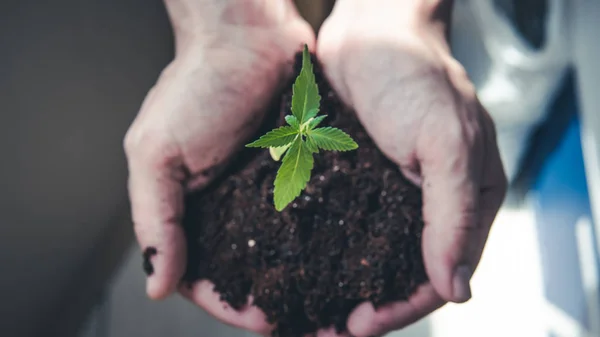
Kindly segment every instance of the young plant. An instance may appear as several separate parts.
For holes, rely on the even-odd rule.
[[[348,134],[336,128],[330,127],[316,127],[325,119],[326,115],[318,116],[321,98],[315,78],[309,52],[306,44],[303,51],[301,72],[294,82],[291,109],[292,114],[285,116],[286,125],[268,132],[257,140],[247,145],[247,147],[268,148],[273,159],[277,162],[283,156],[282,163],[277,173],[274,183],[274,203],[277,211],[281,211],[298,196],[308,183],[314,163],[313,154],[318,153],[319,149],[331,151],[347,151],[357,149],[358,145]]]

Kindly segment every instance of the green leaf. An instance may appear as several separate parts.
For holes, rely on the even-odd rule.
[[[311,134],[307,134],[306,137],[306,142],[305,140],[308,149],[313,153],[318,153],[319,151],[319,149],[315,141],[310,135]]]
[[[308,126],[309,130],[311,130],[313,129],[321,123],[327,116],[328,115],[322,115],[317,117],[316,117],[312,120],[309,122]]]
[[[289,143],[289,144],[279,147],[270,147],[269,150],[271,156],[274,161],[279,161],[283,155],[291,145],[293,143]]]
[[[298,130],[300,129],[300,125],[296,117],[292,115],[286,115],[285,118],[286,122],[292,127]]]
[[[292,127],[288,126],[284,126],[277,129],[270,131],[264,135],[257,140],[251,143],[246,145],[246,147],[259,147],[263,148],[284,146],[292,142],[296,137],[298,133],[298,130]]]
[[[312,153],[308,148],[302,139],[299,136],[293,143],[283,159],[283,163],[279,169],[274,184],[274,200],[276,211],[281,211],[291,202],[295,199],[306,186],[310,178],[311,171],[314,163]]]
[[[291,105],[292,112],[301,125],[309,119],[315,116],[318,112],[321,98],[318,91],[318,87],[316,83],[309,52],[306,44],[303,51],[303,56],[302,69],[293,86],[292,104]]]
[[[318,108],[313,108],[307,112],[305,117],[304,122],[306,122],[312,118],[313,118],[318,114],[319,110]],[[320,100],[320,95],[319,98]]]
[[[337,151],[347,151],[356,149],[358,146],[354,140],[347,134],[341,130],[336,128],[328,127],[319,128],[309,131],[309,134],[313,139],[318,147],[324,150]]]

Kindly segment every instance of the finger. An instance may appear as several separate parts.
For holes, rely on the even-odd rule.
[[[204,280],[196,283],[191,287],[184,285],[180,287],[180,292],[183,296],[202,308],[209,314],[219,320],[226,324],[263,335],[269,335],[275,326],[267,323],[265,314],[257,307],[251,305],[251,301],[243,309],[238,311],[234,309],[226,303],[220,300],[220,295],[214,291],[214,285],[208,281]]]
[[[479,193],[483,155],[483,141],[478,123],[471,120],[460,120],[451,116],[445,120],[440,116],[431,116],[424,124],[426,132],[419,140],[417,146],[417,154],[423,179],[422,187],[423,195],[423,216],[425,224],[423,232],[423,256],[428,276],[432,285],[443,299],[454,302],[464,302],[471,298],[470,281],[476,262],[479,258],[477,251],[487,235],[489,228],[484,227],[479,220]],[[463,115],[476,115],[468,112]]]
[[[341,333],[337,333],[336,329],[332,327],[333,328],[321,329],[317,332],[316,337],[350,337],[349,333],[345,332]]]
[[[348,321],[348,329],[351,335],[357,337],[381,336],[391,331],[397,330],[407,326],[422,318],[442,306],[444,302],[430,284],[425,284],[419,288],[415,294],[407,301],[394,303],[381,307],[376,310],[371,303],[364,303],[358,306],[350,315]]]
[[[508,183],[501,159],[497,143],[495,126],[489,114],[482,108],[483,113],[482,118],[483,127],[486,143],[482,181],[480,193],[480,220],[483,228],[491,228],[491,227],[502,204],[506,195]],[[483,238],[481,247],[478,250],[479,256],[481,256],[485,242],[487,238]]]
[[[132,214],[136,236],[146,258],[145,269],[148,274],[147,287],[147,295],[154,299],[163,298],[174,292],[184,271],[186,258],[185,251],[186,247],[183,230],[179,224],[183,211],[183,195],[182,184],[183,176],[178,158],[177,149],[164,145],[169,143],[162,132],[149,132],[135,125],[128,132],[125,142],[129,171],[129,177],[128,184],[132,210]]]

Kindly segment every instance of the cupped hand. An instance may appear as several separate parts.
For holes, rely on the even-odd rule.
[[[163,298],[177,290],[186,265],[186,243],[180,222],[183,214],[184,192],[201,188],[213,178],[234,153],[242,147],[260,123],[265,109],[281,81],[294,56],[305,43],[314,48],[314,33],[308,24],[301,19],[290,1],[281,1],[274,5],[265,0],[204,2],[200,1],[173,0],[166,3],[171,17],[176,39],[176,57],[162,73],[156,84],[149,92],[135,120],[128,131],[124,142],[129,168],[129,188],[135,232],[142,249],[150,253],[151,272],[147,281],[147,294],[154,299]],[[253,307],[240,311],[225,308],[208,282],[202,281],[190,289],[180,288],[183,294],[210,313],[226,323],[260,333],[270,330],[261,312]]]
[[[348,328],[351,336],[362,337],[380,335],[403,327],[427,315],[448,301],[465,302],[471,297],[469,282],[481,256],[491,225],[504,198],[507,184],[496,142],[495,128],[490,117],[478,101],[474,89],[463,68],[450,54],[443,29],[411,16],[408,1],[378,1],[377,5],[359,1],[341,0],[318,34],[317,54],[324,67],[325,73],[343,100],[354,109],[365,128],[385,155],[398,164],[403,174],[423,189],[424,228],[422,245],[425,265],[430,282],[422,287],[406,302],[394,303],[375,310],[369,303],[361,304],[349,317]]]

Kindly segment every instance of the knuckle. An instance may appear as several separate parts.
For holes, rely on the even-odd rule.
[[[449,67],[450,71],[453,75],[455,77],[458,79],[468,79],[468,75],[466,70],[462,64],[455,59],[451,59],[449,63]]]
[[[452,60],[448,63],[447,70],[448,75],[451,81],[460,92],[467,98],[471,99],[475,99],[476,95],[476,89],[470,78],[466,69],[460,62],[455,59],[450,59]]]
[[[464,147],[465,143],[465,136],[466,132],[464,127],[460,120],[456,118],[450,118],[444,122],[443,129],[444,138],[443,136],[443,142],[446,148],[453,153],[457,153]]]
[[[146,128],[133,125],[127,132],[123,141],[123,147],[128,159],[140,159],[150,163],[159,165],[164,164],[172,158],[175,152],[172,140],[167,135],[168,133],[159,129]]]
[[[139,143],[138,140],[139,137],[137,137],[136,133],[138,133],[134,126],[132,126],[127,131],[123,140],[123,149],[124,149],[127,156],[134,154]]]
[[[479,211],[473,208],[469,208],[462,211],[457,217],[456,222],[457,230],[467,232],[472,232],[481,229],[481,223],[479,220]]]

